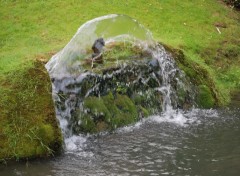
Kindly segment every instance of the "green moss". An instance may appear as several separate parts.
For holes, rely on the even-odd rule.
[[[103,53],[104,62],[105,61],[109,62],[113,61],[115,62],[117,61],[141,58],[141,57],[143,54],[143,50],[137,46],[135,46],[129,42],[116,42],[108,45],[107,44]]]
[[[131,114],[132,116],[136,118],[137,117],[137,113],[136,108],[134,104],[130,99],[128,96],[124,95],[117,94],[117,96],[115,100],[115,104],[118,108],[120,110],[125,113]]]
[[[139,108],[142,113],[143,117],[148,117],[150,115],[149,111],[145,108],[141,106],[139,106]]]
[[[112,120],[114,126],[118,127],[130,124],[137,121],[138,113],[137,114],[137,109],[135,105],[128,96],[124,95],[117,94],[117,96],[115,100],[115,105],[119,110],[120,113],[114,118]]]
[[[186,75],[193,85],[197,86],[205,85],[210,91],[211,92],[214,103],[214,105],[220,106],[225,105],[229,103],[227,98],[229,95],[225,97],[223,94],[224,90],[218,85],[218,82],[215,75],[209,67],[199,59],[198,61],[193,58],[189,58],[191,57],[187,55],[185,56],[183,52],[183,51],[176,49],[173,48],[165,45],[165,47],[174,57],[177,63],[177,64],[180,68]],[[209,105],[208,108],[210,108]],[[201,90],[200,88],[199,91]]]
[[[109,93],[108,95],[100,97],[87,97],[84,102],[84,108],[89,111],[88,114],[79,115],[82,122],[80,128],[81,128],[83,132],[93,133],[109,129],[110,130],[130,124],[137,121],[138,115],[137,109],[135,105],[128,96],[124,95],[117,94],[114,97],[112,93]]]
[[[104,105],[106,106],[109,111],[111,115],[111,116],[109,117],[114,118],[120,113],[119,110],[115,104],[115,100],[116,96],[115,98],[111,92],[107,95],[102,97],[103,101],[104,101]],[[111,122],[111,119],[108,121]]]
[[[146,99],[146,97],[144,96],[142,96],[138,94],[134,94],[134,96],[132,98],[133,102],[137,105],[143,105]]]
[[[89,97],[87,98],[86,98],[84,102],[84,106],[86,109],[90,109],[91,114],[96,118],[102,118],[103,116],[103,120],[109,121],[111,116],[107,107],[106,107],[102,98],[94,97]]]
[[[36,150],[36,154],[37,156],[41,156],[45,154],[46,152],[46,148],[40,145],[41,146],[37,146]]]
[[[97,121],[96,129],[97,127],[97,132],[100,132],[108,130],[109,128],[107,123],[103,121],[99,121],[98,123]]]
[[[215,102],[211,92],[210,88],[205,85],[200,85],[199,87],[198,85],[199,93],[197,96],[197,103],[200,108],[212,108],[214,106]]]
[[[47,124],[41,124],[43,125],[39,126],[37,133],[37,136],[47,145],[51,143],[55,140],[54,131],[53,127],[51,126],[53,125]]]
[[[117,93],[122,94],[126,94],[127,92],[127,88],[124,84],[124,86],[120,85],[119,84],[116,90]]]
[[[82,122],[81,127],[81,131],[87,133],[96,133],[98,130],[96,124],[96,122],[95,124],[91,116],[87,115],[83,115],[82,119],[81,117]]]
[[[30,158],[40,156],[47,156],[60,151],[62,144],[62,136],[56,120],[52,98],[51,93],[51,86],[50,81],[44,67],[44,63],[36,60],[30,67],[23,70],[17,70],[8,75],[8,77],[0,85],[6,88],[0,90],[3,96],[0,100],[0,110],[1,116],[0,120],[1,128],[0,133],[0,144],[1,148],[0,153],[0,158],[13,158],[17,159],[22,158]],[[40,153],[40,148],[42,148]]]

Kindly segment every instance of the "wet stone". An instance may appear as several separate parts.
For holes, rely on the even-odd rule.
[[[157,91],[163,86],[164,82],[162,73],[162,69],[160,65],[159,60],[142,58],[137,60],[129,60],[123,64],[106,66],[95,72],[94,69],[83,73],[75,77],[66,78],[59,80],[54,77],[54,83],[58,88],[61,87],[61,89],[57,89],[57,103],[56,110],[70,118],[69,125],[73,133],[77,134],[82,133],[95,133],[104,130],[112,130],[116,128],[136,122],[142,118],[146,117],[152,114],[160,113],[163,109],[163,104],[165,93],[164,91]],[[182,79],[178,69],[174,69],[177,71],[169,73],[169,83],[171,82],[172,99],[174,99],[172,106],[179,107],[189,107],[185,104],[190,104],[191,100],[188,95],[189,95],[184,88],[180,89],[178,83],[178,81]],[[97,43],[95,47],[99,47]],[[97,53],[99,50],[95,49]]]
[[[148,31],[134,19],[121,15],[111,15],[91,21],[79,28],[77,33],[64,49],[53,57],[46,66],[51,77],[53,88],[53,95],[56,106],[56,111],[60,120],[66,119],[68,129],[63,129],[65,137],[81,133],[95,133],[106,130],[111,130],[134,123],[150,115],[156,114],[166,110],[169,105],[171,108],[186,107],[190,107],[192,102],[188,95],[193,92],[191,86],[182,73],[177,67],[175,61],[165,50],[163,46],[153,41],[152,37]],[[120,24],[127,27],[121,29],[113,24]],[[108,24],[107,29],[102,27]],[[129,31],[136,31],[130,34]]]

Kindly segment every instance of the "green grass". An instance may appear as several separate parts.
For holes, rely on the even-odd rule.
[[[215,0],[198,0],[200,1],[186,0],[181,1],[175,0],[166,0],[162,1],[150,0],[146,2],[142,0],[134,1],[127,1],[123,2],[118,0],[109,1],[105,0],[99,1],[78,1],[72,0],[59,2],[55,0],[49,1],[41,1],[37,0],[27,1],[7,1],[1,0],[0,22],[1,26],[0,33],[0,45],[1,49],[0,56],[0,77],[4,77],[6,72],[13,71],[28,60],[31,60],[39,55],[46,53],[53,53],[58,51],[66,45],[81,24],[93,18],[104,15],[113,13],[126,14],[136,19],[146,27],[152,31],[155,39],[174,47],[182,49],[192,58],[196,60],[208,61],[213,59],[217,51],[222,45],[222,43],[227,41],[227,45],[233,44],[238,55],[239,61],[239,40],[236,36],[240,36],[239,19],[239,13],[235,12],[224,4]],[[221,34],[219,34],[214,24],[217,23],[224,23],[228,28],[220,28]],[[207,55],[203,52],[211,47],[211,51],[208,50]],[[215,61],[208,66],[214,68]]]
[[[230,91],[240,89],[240,26],[240,17],[239,13],[228,7],[220,1],[214,0],[151,0],[147,1],[141,0],[129,0],[125,1],[115,0],[110,1],[108,0],[95,1],[91,0],[75,0],[61,1],[53,0],[49,1],[39,0],[0,0],[0,90],[1,96],[0,113],[0,137],[2,137],[3,129],[5,122],[12,118],[17,120],[21,119],[36,118],[30,114],[16,114],[14,108],[18,107],[31,109],[32,96],[37,96],[34,94],[34,86],[31,85],[31,81],[24,79],[24,71],[31,69],[36,58],[40,60],[48,60],[55,53],[65,46],[78,29],[78,27],[87,21],[96,17],[113,13],[129,15],[151,30],[155,39],[168,45],[182,50],[188,59],[198,64],[208,71],[209,75],[214,81],[221,94],[223,104],[226,104],[230,99]],[[17,92],[16,86],[20,80],[27,84],[26,91]],[[40,121],[46,117],[40,117],[38,122],[45,125],[45,120]],[[218,27],[222,34],[219,34],[216,27],[219,24],[227,28]],[[6,111],[8,115],[3,115],[2,111]],[[42,128],[47,130],[50,128],[46,126]],[[31,100],[27,104],[25,100]],[[6,125],[12,125],[10,121]],[[9,139],[15,139],[13,135]],[[37,150],[41,153],[41,149]],[[9,153],[11,156],[15,154]]]
[[[0,155],[0,159],[11,159],[43,157],[53,154],[61,150],[61,146],[62,138],[61,133],[57,125],[51,93],[50,81],[48,78],[48,74],[44,68],[44,64],[38,61],[24,69],[16,69],[16,71],[8,75],[7,76],[6,80],[0,83],[1,88],[0,91],[1,96],[0,103]]]

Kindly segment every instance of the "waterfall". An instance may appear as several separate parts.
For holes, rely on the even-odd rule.
[[[187,94],[188,94],[185,98],[192,104],[194,104],[194,97],[195,92],[191,84],[187,79],[185,76],[184,72],[181,71],[177,66],[175,61],[172,56],[167,53],[165,49],[162,45],[156,44],[156,46],[153,50],[151,47],[150,51],[152,55],[153,58],[157,59],[160,69],[157,76],[161,77],[161,81],[162,79],[161,85],[157,88],[156,89],[163,95],[162,112],[162,117],[169,118],[182,118],[183,116],[179,108],[179,96],[177,93],[178,90],[182,90]],[[187,93],[191,92],[193,96],[191,96]]]
[[[101,102],[106,100],[100,98],[109,96],[113,93],[115,97],[118,96],[122,98],[128,96],[127,101],[131,103],[125,107],[130,107],[132,101],[136,104],[138,115],[143,114],[148,109],[151,114],[158,113],[173,115],[179,107],[183,106],[186,100],[191,101],[189,94],[192,90],[191,86],[185,77],[183,72],[177,67],[175,62],[171,55],[165,50],[163,46],[154,41],[150,32],[135,20],[124,15],[107,15],[109,16],[100,17],[90,21],[81,26],[69,43],[60,52],[53,56],[46,66],[52,81],[52,90],[56,111],[56,115],[65,138],[66,143],[72,140],[80,144],[78,138],[70,138],[80,132],[82,128],[81,125],[84,121],[84,117],[90,113],[89,107],[85,107],[85,99],[92,97],[93,100]],[[111,66],[98,64],[94,69],[93,60],[90,67],[85,63],[91,56],[91,46],[96,39],[101,37],[104,39],[106,44],[105,50],[102,54],[104,59],[109,58],[108,64],[111,63]],[[116,115],[110,110],[103,107],[103,112],[99,112],[93,109],[91,113],[96,117],[93,121],[83,123],[95,123],[96,119],[102,121],[102,119]],[[124,54],[118,53],[115,59],[109,56],[115,46],[119,49],[123,46],[123,48],[130,51],[120,50]],[[144,99],[138,104],[133,99],[140,98]],[[105,119],[107,123],[112,124],[111,119]],[[120,107],[116,112],[120,111],[124,108]],[[99,123],[100,125],[104,126],[104,123]],[[130,52],[134,49],[134,54]],[[99,99],[94,99],[94,97],[99,97]],[[179,92],[184,95],[180,96]]]

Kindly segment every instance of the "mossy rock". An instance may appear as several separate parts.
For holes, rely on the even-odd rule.
[[[205,85],[202,85],[198,86],[199,91],[198,92],[197,99],[197,103],[200,108],[210,108],[214,107],[215,103],[214,96],[213,98],[212,93],[210,89],[210,88]]]
[[[164,46],[169,53],[171,55],[172,55],[176,62],[179,68],[184,72],[191,83],[195,86],[197,91],[195,95],[199,94],[196,99],[198,99],[196,102],[199,107],[210,108],[214,106],[220,106],[224,104],[225,104],[224,99],[221,94],[219,88],[217,88],[215,80],[211,74],[208,70],[206,65],[197,63],[185,56],[183,51],[179,49],[172,48],[171,46],[165,45]],[[203,94],[209,94],[209,101],[210,102],[206,103],[206,107],[199,99],[200,95],[203,96]],[[208,88],[203,88],[203,87],[207,87]]]
[[[94,133],[107,130],[112,130],[116,128],[131,124],[132,123],[137,121],[138,117],[138,113],[136,105],[135,105],[129,97],[125,95],[117,94],[114,97],[112,93],[109,93],[108,95],[100,97],[87,97],[84,101],[84,113],[79,113],[81,114],[77,117],[81,122],[79,125],[75,124],[74,128],[75,132],[80,133],[78,132],[89,133]]]
[[[62,138],[61,129],[59,128],[55,113],[51,92],[51,83],[43,62],[37,60],[27,66],[9,74],[2,84],[6,88],[2,92],[4,96],[0,99],[0,112],[1,116],[0,121],[0,159],[21,159],[41,157],[45,157],[50,155],[57,154],[62,150]]]
[[[56,80],[53,82],[63,83],[62,90],[57,91],[58,99],[57,110],[65,115],[65,106],[68,106],[68,112],[70,112],[69,128],[73,129],[73,134],[88,133],[96,133],[101,131],[110,130],[133,123],[144,117],[161,112],[165,94],[164,90],[159,89],[164,83],[161,72],[161,67],[158,59],[151,57],[144,49],[138,48],[132,45],[126,45],[122,43],[115,43],[111,46],[108,45],[102,55],[104,62],[98,64],[90,70],[84,70],[83,77],[63,78],[62,80]],[[185,71],[187,78],[183,75],[181,71],[176,68],[170,78],[169,82],[171,86],[172,93],[170,98],[173,108],[182,108],[186,110],[190,108],[194,105],[193,98],[195,95],[199,95],[197,104],[201,107],[209,108],[218,103],[217,94],[217,90],[208,70],[185,57],[181,50],[167,49],[176,61],[177,64]],[[203,104],[199,99],[209,98],[208,104]],[[201,88],[201,85],[205,85],[208,89]],[[116,64],[121,61],[125,64]],[[72,96],[76,98],[71,99]],[[90,69],[86,67],[85,69]]]

